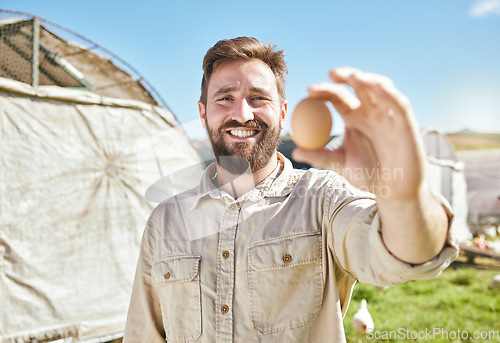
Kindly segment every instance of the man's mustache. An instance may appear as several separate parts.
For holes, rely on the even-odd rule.
[[[242,123],[236,120],[232,120],[226,123],[225,123],[219,127],[219,130],[226,130],[234,128],[240,128],[259,129],[267,128],[268,126],[267,124],[257,119],[253,119],[249,120],[244,123]]]

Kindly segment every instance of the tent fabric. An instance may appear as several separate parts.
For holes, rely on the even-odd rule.
[[[180,170],[188,170],[182,178],[176,177],[175,190],[179,192],[196,184],[203,173],[203,164],[172,114],[160,107],[138,101],[107,98],[89,92],[49,86],[34,87],[0,77],[0,342],[29,342],[34,338],[40,341],[68,337],[84,339],[112,334],[123,330],[144,225],[155,203],[149,202],[144,195],[149,187],[163,177]]]

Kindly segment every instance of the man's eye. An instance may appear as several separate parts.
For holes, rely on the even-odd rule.
[[[225,96],[227,97],[222,97],[217,100],[219,101],[229,101],[230,99],[230,97],[229,97]]]

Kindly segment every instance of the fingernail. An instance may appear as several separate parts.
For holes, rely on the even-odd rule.
[[[317,83],[310,86],[309,86],[307,90],[309,93],[313,92],[321,92],[329,89],[330,85],[329,84],[325,82],[320,82],[322,83]]]
[[[340,77],[344,78],[348,76],[348,69],[344,67],[339,67],[341,68],[334,69],[335,74]]]

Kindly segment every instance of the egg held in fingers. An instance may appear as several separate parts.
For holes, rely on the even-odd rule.
[[[329,109],[324,100],[309,98],[305,98],[297,104],[293,112],[291,120],[291,136],[294,143],[299,147],[308,150],[315,150],[321,148],[329,141],[332,127],[332,116]]]

